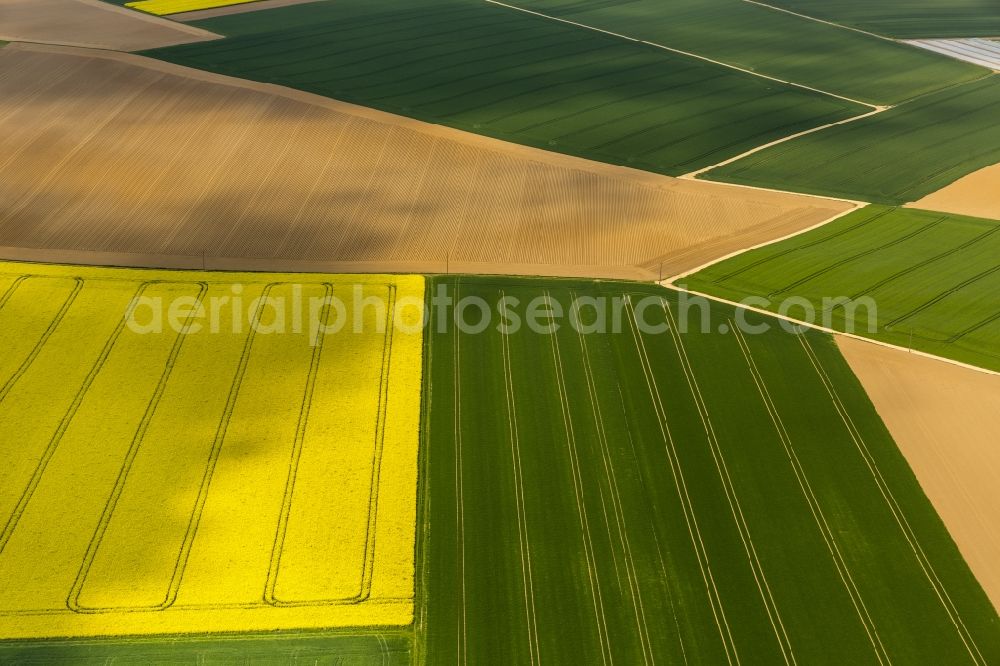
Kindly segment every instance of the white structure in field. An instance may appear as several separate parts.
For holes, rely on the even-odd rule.
[[[1000,41],[978,38],[970,38],[968,39],[941,39],[905,40],[909,44],[968,62],[983,66],[1000,72]]]

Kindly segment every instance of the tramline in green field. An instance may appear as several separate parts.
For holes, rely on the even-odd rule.
[[[1000,371],[1000,312],[994,296],[1000,288],[1000,222],[928,211],[870,206],[808,233],[720,262],[680,281],[691,289],[737,301],[749,295],[767,298],[773,310],[792,297],[808,299],[819,316],[823,311],[823,298],[871,298],[877,309],[876,330],[865,330],[871,308],[862,306],[852,314],[841,307],[828,308],[831,326],[900,345]],[[789,313],[794,317],[802,314],[801,307]]]
[[[877,2],[861,0],[763,0],[768,4],[827,20],[898,38],[969,37],[983,37],[1000,36],[1000,6],[987,0],[884,0]]]
[[[570,308],[573,297],[626,296],[649,324],[670,324],[671,331],[645,334],[629,323],[634,313],[626,306],[622,332],[581,334],[566,324],[553,336],[522,331],[505,337],[491,327],[479,335],[450,330],[432,335],[428,347],[424,473],[430,517],[425,552],[423,612],[417,624],[427,662],[580,663],[701,663],[991,663],[1000,658],[997,617],[831,338],[816,332],[797,337],[777,328],[762,336],[734,332],[734,309],[713,305],[707,332],[698,332],[699,309],[689,310],[691,331],[680,335],[675,293],[639,284],[477,278],[441,279],[428,290],[451,284],[455,298],[479,296],[493,307],[504,298]],[[638,305],[652,296],[653,308]]]

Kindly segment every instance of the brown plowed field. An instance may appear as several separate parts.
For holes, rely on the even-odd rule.
[[[1000,609],[1000,446],[997,430],[997,415],[1000,411],[1000,377],[957,366],[937,360],[838,335],[839,347],[871,398],[876,408],[977,578],[996,608]]]
[[[976,171],[933,193],[910,205],[912,207],[984,218],[1000,219],[1000,163]]]
[[[0,51],[0,201],[0,244],[7,258],[46,258],[153,266],[198,265],[204,252],[210,266],[279,269],[458,271],[651,277],[664,261],[663,275],[673,274],[733,250],[814,225],[853,206],[844,202],[669,178],[517,146],[273,86],[243,82],[125,54],[93,53],[70,48],[12,45]]]
[[[0,0],[0,40],[50,43],[93,48],[132,51],[215,39],[220,37],[205,30],[172,22],[97,0]]]

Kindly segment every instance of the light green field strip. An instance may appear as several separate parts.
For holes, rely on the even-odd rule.
[[[132,444],[138,448],[130,465],[117,501],[105,508],[103,533],[91,543],[90,564],[82,567],[75,589],[78,605],[84,608],[131,607],[155,608],[167,603],[182,546],[215,437],[244,344],[244,335],[230,335],[232,321],[231,308],[220,308],[220,335],[196,334],[186,336],[150,422],[141,437]],[[228,285],[211,287],[205,294],[206,299],[233,295]],[[165,491],[169,513],[162,519],[151,523],[146,517],[163,512]],[[135,580],[122,580],[121,570],[136,571]],[[244,292],[251,299],[260,291],[259,285],[255,291]],[[178,433],[177,423],[184,423],[184,429]]]
[[[380,457],[383,431],[380,414],[383,403],[383,364],[388,361],[389,344],[378,347],[378,339],[359,335],[350,335],[322,350],[309,419],[297,460],[293,460],[293,505],[284,509],[288,521],[279,526],[279,559],[272,560],[272,598],[277,603],[324,602],[348,601],[361,598],[370,592],[372,562],[370,557],[369,522],[377,508],[377,494],[373,494],[373,460]],[[366,308],[359,315],[365,330],[377,331],[375,308]],[[367,406],[353,412],[350,421],[340,418],[349,402]],[[336,507],[342,519],[331,522],[326,507]],[[388,298],[387,290],[374,290],[370,295],[380,300]],[[331,553],[329,558],[316,558],[316,552]],[[356,312],[348,310],[345,317],[352,322]],[[384,342],[390,343],[392,335],[385,335]]]
[[[817,313],[816,323],[993,370],[1000,370],[1000,309],[994,296],[1000,286],[1000,222],[922,210],[869,206],[814,231],[728,259],[677,281],[683,287],[737,301],[749,296],[767,298],[766,308],[775,311],[789,298],[805,299]],[[823,300],[840,298],[871,299],[852,313]],[[802,304],[786,313],[801,319]],[[876,330],[867,330],[870,313]]]

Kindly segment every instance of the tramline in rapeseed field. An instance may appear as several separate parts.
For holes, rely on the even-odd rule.
[[[0,638],[135,634],[408,624],[412,618],[416,486],[422,334],[379,325],[381,306],[389,312],[402,297],[422,299],[423,278],[205,274],[65,268],[0,264],[0,335],[7,351],[0,362],[0,429],[20,436],[3,439],[0,490]],[[362,335],[349,326],[327,336],[283,318],[271,302],[321,303],[334,294],[346,305],[342,313],[327,305],[316,320],[333,327],[337,315],[362,324]],[[138,295],[150,303],[183,304],[163,314],[189,328],[147,333],[157,315],[153,305],[130,308]],[[192,309],[221,301],[211,322],[196,329]],[[349,290],[359,284],[365,307],[355,310]],[[258,317],[259,325],[247,326],[247,312]],[[419,312],[398,310],[401,317],[419,317]]]

